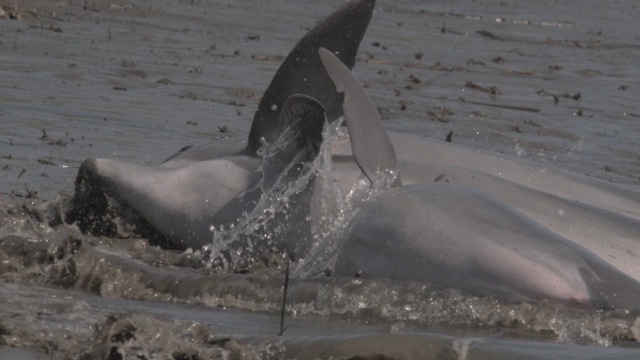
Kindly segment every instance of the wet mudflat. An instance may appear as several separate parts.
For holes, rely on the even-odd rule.
[[[330,344],[337,356],[352,357],[375,344],[399,358],[431,346],[428,356],[475,359],[519,356],[523,358],[637,358],[638,352],[616,346],[633,346],[639,327],[628,315],[569,311],[544,304],[511,306],[454,292],[432,292],[414,284],[299,282],[291,288],[296,295],[288,316],[298,315],[282,338],[277,338],[282,277],[242,279],[194,267],[190,256],[149,248],[143,241],[85,238],[72,230],[48,229],[27,209],[70,192],[79,164],[87,157],[103,157],[155,165],[185,145],[230,137],[245,138],[261,95],[285,55],[307,30],[342,3],[305,1],[127,2],[74,2],[18,1],[2,6],[4,14],[0,24],[0,204],[3,212],[0,235],[21,232],[55,248],[35,245],[22,254],[3,254],[1,295],[6,305],[0,325],[5,345],[31,348],[59,359],[109,352],[109,330],[115,347],[150,357],[186,354],[197,350],[201,356],[275,357],[283,355],[303,358],[330,356],[320,350]],[[376,102],[388,129],[444,140],[451,131],[453,142],[569,170],[633,187],[640,187],[640,72],[637,61],[640,50],[640,35],[635,24],[640,9],[634,1],[601,2],[519,3],[488,1],[415,2],[379,0],[354,70]],[[161,285],[158,276],[174,276],[197,290],[191,293]],[[81,238],[91,249],[75,254],[68,238]],[[107,269],[95,266],[96,251],[108,251]],[[217,307],[243,310],[228,316]],[[366,295],[376,290],[385,295],[374,299]]]

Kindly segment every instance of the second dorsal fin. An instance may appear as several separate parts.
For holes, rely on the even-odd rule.
[[[391,180],[392,187],[401,185],[398,169],[397,160],[394,148],[383,125],[379,114],[373,103],[361,85],[351,72],[335,55],[326,49],[320,48],[319,53],[325,68],[336,87],[337,91],[344,94],[343,110],[350,136],[353,156],[363,172],[369,179],[374,184]],[[394,179],[388,179],[391,175]]]

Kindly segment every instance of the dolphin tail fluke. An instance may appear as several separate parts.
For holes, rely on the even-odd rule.
[[[323,70],[320,59],[317,54],[320,47],[324,47],[338,54],[340,59],[350,68],[354,66],[358,48],[370,21],[373,11],[375,0],[355,0],[349,2],[321,22],[311,30],[300,40],[282,63],[264,94],[254,117],[248,140],[247,149],[247,154],[255,154],[261,145],[261,138],[265,138],[268,143],[274,142],[278,135],[278,121],[280,112],[287,98],[294,94],[302,94],[310,96],[318,100],[324,107],[329,121],[333,121],[342,115],[342,96],[335,92],[332,82]]]
[[[400,186],[400,178],[397,172],[397,160],[394,148],[383,125],[379,114],[375,106],[358,81],[347,67],[329,50],[321,48],[319,52],[326,71],[334,83],[338,92],[344,93],[343,109],[351,140],[353,156],[363,172],[373,184],[388,183],[389,176],[393,176],[392,186]]]

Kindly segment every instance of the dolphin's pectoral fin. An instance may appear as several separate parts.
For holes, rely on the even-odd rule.
[[[373,184],[390,182],[394,187],[401,184],[399,174],[397,174],[398,167],[395,151],[386,131],[383,126],[379,113],[371,100],[364,90],[362,86],[347,67],[332,53],[322,47],[319,51],[321,59],[327,72],[334,83],[338,92],[344,93],[345,97],[343,107],[345,117],[351,140],[353,155],[358,165]],[[391,182],[387,179],[390,175],[394,177]]]
[[[299,165],[313,160],[319,152],[323,138],[322,134],[326,118],[324,108],[317,100],[305,95],[296,94],[289,97],[283,106],[278,125],[280,136],[276,142],[268,148],[263,168],[266,188],[270,187],[285,172],[287,177],[293,176],[297,173]],[[289,170],[293,166],[293,171]]]
[[[264,138],[270,144],[278,137],[277,126],[280,112],[287,98],[293,94],[304,94],[317,99],[325,108],[329,121],[333,121],[342,115],[342,95],[335,92],[332,82],[323,70],[317,51],[320,47],[325,47],[338,54],[340,59],[350,68],[354,66],[358,48],[370,21],[375,4],[375,0],[356,0],[347,3],[308,32],[296,45],[281,65],[264,94],[254,117],[248,140],[247,149],[247,154],[255,154],[261,145],[260,139]]]

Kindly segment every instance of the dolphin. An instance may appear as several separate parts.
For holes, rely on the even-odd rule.
[[[460,145],[432,140],[415,136],[390,132],[389,137],[396,153],[403,184],[408,185],[434,181],[439,178],[476,188],[517,209],[540,224],[586,248],[625,273],[640,281],[640,269],[637,265],[640,259],[640,192],[636,188],[615,184],[548,166],[544,166],[522,159],[513,159]],[[348,193],[361,172],[354,161],[350,139],[331,142],[335,168],[340,168],[340,175],[337,183],[344,194]]]
[[[340,60],[352,67],[355,63],[356,53],[372,16],[375,0],[355,0],[347,3],[318,24],[301,39],[280,66],[260,102],[254,117],[248,139],[244,141],[232,139],[201,145],[185,147],[156,166],[131,164],[105,159],[87,159],[81,166],[76,179],[75,192],[65,217],[68,223],[77,223],[81,230],[98,235],[114,235],[123,227],[133,227],[136,232],[159,244],[169,247],[198,249],[212,242],[212,230],[235,225],[243,215],[252,211],[265,191],[272,190],[264,182],[275,184],[281,176],[280,172],[292,161],[292,150],[276,152],[273,159],[262,160],[257,151],[264,144],[274,144],[284,131],[282,124],[294,124],[296,129],[305,135],[300,141],[317,140],[318,128],[315,124],[324,123],[325,114],[330,122],[342,115],[342,95],[335,92],[333,84],[322,68],[317,49],[326,47],[339,54]],[[126,217],[117,217],[115,213],[131,213]],[[308,149],[308,144],[295,149]]]
[[[409,135],[389,132],[389,136],[398,158],[398,170],[402,176],[402,184],[409,185],[431,182],[441,178],[478,189],[515,208],[528,217],[564,237],[586,248],[628,275],[640,281],[640,268],[637,264],[640,260],[640,192],[636,189],[595,179],[578,174],[567,172],[548,166],[544,167],[522,159],[512,159],[455,144],[445,143]],[[332,147],[335,173],[339,175],[336,183],[343,193],[348,193],[362,172],[354,162],[350,140],[333,140]]]
[[[322,141],[322,131],[326,119],[323,107],[317,100],[301,94],[294,94],[287,99],[280,114],[279,129],[280,138],[264,150],[269,154],[263,160],[242,154],[221,157],[217,159],[194,162],[188,165],[174,168],[158,167],[126,163],[105,159],[88,159],[82,163],[76,181],[75,207],[67,217],[83,215],[86,221],[95,216],[86,226],[104,226],[98,221],[106,202],[114,201],[131,207],[160,233],[165,235],[176,244],[197,249],[212,242],[212,226],[219,228],[231,226],[253,209],[264,194],[270,192],[275,187],[288,188],[288,183],[298,178],[302,165],[316,158]],[[84,229],[105,232],[109,229]]]
[[[335,267],[336,276],[380,277],[432,283],[448,288],[458,288],[479,294],[519,301],[546,300],[571,306],[636,309],[640,308],[640,282],[620,271],[587,249],[539,224],[511,206],[473,187],[446,181],[432,181],[403,186],[394,148],[369,97],[347,67],[327,49],[320,49],[320,57],[338,92],[344,92],[344,113],[351,140],[353,157],[363,173],[378,190],[358,208],[339,247]],[[392,180],[387,174],[396,174]]]
[[[212,232],[237,225],[262,211],[273,211],[260,200],[293,184],[304,171],[292,169],[311,162],[314,154],[296,160],[288,151],[278,153],[276,144],[284,133],[278,124],[283,114],[298,107],[285,104],[293,94],[303,104],[311,125],[323,122],[318,109],[323,106],[328,123],[342,116],[344,98],[325,71],[317,50],[325,46],[350,68],[355,62],[355,54],[371,17],[375,1],[350,1],[320,23],[299,42],[280,67],[260,103],[255,115],[247,141],[232,139],[185,147],[155,167],[129,164],[103,159],[88,159],[81,167],[76,180],[76,191],[66,218],[67,222],[76,222],[82,230],[96,234],[113,235],[125,224],[113,212],[130,212],[137,233],[167,247],[199,249],[212,243]],[[521,223],[531,223],[572,242],[592,253],[619,271],[640,280],[640,271],[638,267],[640,216],[640,194],[637,190],[517,159],[512,159],[462,146],[403,134],[388,133],[380,127],[350,127],[351,137],[330,140],[330,172],[313,174],[292,199],[293,211],[287,211],[300,216],[292,220],[276,216],[270,220],[272,224],[285,226],[279,229],[280,246],[296,258],[303,258],[309,249],[309,229],[321,226],[319,219],[334,217],[342,201],[364,180],[380,182],[376,186],[397,189],[432,186],[435,179],[445,178],[468,190],[478,191],[488,203],[488,208],[506,206],[508,214],[517,210]],[[344,106],[352,113],[346,118],[371,118],[365,112],[373,113],[371,100],[365,97],[366,105]],[[327,234],[334,226],[329,221],[322,230],[312,230],[311,234]],[[264,154],[275,154],[276,163],[270,162]],[[373,201],[363,207],[365,215],[374,205]],[[348,93],[357,93],[358,87],[352,85]],[[584,288],[576,299],[586,299]],[[367,164],[367,152],[376,153]],[[350,251],[345,244],[342,258]],[[419,199],[419,195],[410,195],[410,199]],[[269,145],[259,151],[261,144]]]

